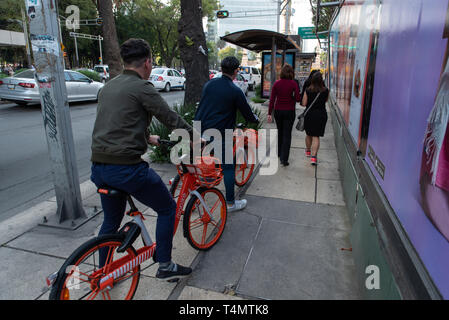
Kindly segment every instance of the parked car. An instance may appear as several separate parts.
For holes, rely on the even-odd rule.
[[[238,73],[235,79],[233,80],[234,84],[242,90],[246,97],[248,94],[248,82],[243,78],[242,74]],[[213,78],[221,77],[223,73],[219,72],[216,74],[215,74]]]
[[[242,76],[248,81],[249,87],[250,90],[254,90],[256,85],[260,84],[261,82],[261,74],[258,68],[257,68],[253,66],[241,66],[240,69]]]
[[[103,83],[104,83],[109,80],[109,69],[108,65],[95,65],[93,70],[99,73]]]
[[[10,77],[0,79],[0,97],[2,100],[6,100],[14,102],[20,105],[25,105],[29,103],[40,103],[40,99],[39,90],[34,77],[34,70],[29,69]],[[104,84],[93,80],[76,71],[65,70],[64,73],[68,99],[69,102],[92,100],[98,100],[98,95]]]
[[[152,71],[148,81],[157,89],[162,90],[169,92],[173,88],[180,88],[181,90],[185,90],[185,78],[181,74],[181,73],[174,69],[168,68],[156,68],[152,70]]]

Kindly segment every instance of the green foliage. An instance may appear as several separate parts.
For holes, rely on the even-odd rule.
[[[218,57],[221,62],[225,57],[231,56],[235,56],[236,54],[236,49],[233,48],[229,46],[227,47],[225,47],[225,48],[218,51]]]
[[[251,100],[256,103],[263,103],[267,100],[259,97],[252,97]]]
[[[259,119],[260,120],[258,124],[252,123],[247,123],[247,128],[258,130],[262,128],[262,124],[263,122],[261,116],[262,112],[261,110],[257,108],[251,107],[252,110],[254,114],[256,114]],[[242,114],[241,114],[239,110],[237,113],[236,124],[242,123],[246,123],[246,121]]]
[[[81,70],[75,70],[78,72],[82,74],[95,81],[100,82],[101,82],[101,78],[99,74],[100,73],[94,72],[96,71],[91,71],[83,69],[79,69]]]
[[[334,11],[336,7],[331,7],[321,8],[320,11],[318,26],[316,26],[316,8],[317,0],[310,0],[312,5],[312,15],[313,13],[312,21],[313,25],[318,29],[317,32],[325,31],[329,30],[330,24]],[[321,0],[321,3],[332,2],[335,0]]]
[[[163,163],[170,162],[170,154],[171,148],[164,145],[158,146],[151,146],[150,158],[152,162]],[[173,110],[185,120],[185,121],[192,126],[196,110],[196,105],[174,105]],[[149,128],[151,135],[158,135],[162,139],[169,140],[169,136],[171,132],[161,123],[154,118]]]

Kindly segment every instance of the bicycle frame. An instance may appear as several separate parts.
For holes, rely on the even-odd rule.
[[[130,212],[129,215],[133,216],[133,221],[140,227],[142,239],[145,246],[137,250],[137,256],[132,259],[127,255],[112,263],[112,265],[107,265],[94,273],[107,273],[107,275],[101,278],[99,282],[99,291],[112,289],[113,284],[115,280],[120,278],[134,268],[152,257],[156,248],[156,242],[153,241],[144,223],[142,214],[138,211],[134,212]],[[212,216],[202,196],[195,190],[190,189],[195,186],[195,178],[189,172],[182,174],[182,187],[178,198],[176,212],[174,230],[174,234],[176,233],[179,222],[182,215],[185,202],[189,196],[193,194],[198,197],[203,207],[209,216]],[[104,267],[113,270],[110,272],[105,272]]]

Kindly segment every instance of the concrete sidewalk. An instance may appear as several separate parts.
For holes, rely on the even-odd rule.
[[[178,283],[160,282],[155,277],[156,265],[143,271],[135,299],[361,299],[356,278],[352,252],[344,249],[352,247],[349,241],[349,223],[343,198],[332,127],[329,119],[326,135],[322,140],[317,167],[311,166],[304,153],[304,134],[293,129],[293,143],[288,167],[280,167],[276,174],[271,176],[256,175],[248,188],[238,193],[249,202],[245,210],[228,214],[227,224],[222,237],[215,247],[206,252],[199,252],[190,247],[180,230],[174,235],[173,260],[181,264],[192,266],[194,272],[190,277]],[[37,225],[46,217],[53,215],[56,209],[55,199],[50,199],[0,224],[0,299],[48,299],[49,291],[45,284],[45,277],[60,268],[66,258],[80,245],[97,234],[103,219],[102,212],[74,232]],[[94,184],[88,181],[81,185],[83,205],[87,207],[102,207]],[[137,207],[143,212],[148,229],[154,238],[156,215],[154,211],[137,202]],[[152,165],[166,183],[177,172],[172,164]],[[266,124],[265,128],[275,128],[275,124]],[[125,217],[124,223],[130,219]]]

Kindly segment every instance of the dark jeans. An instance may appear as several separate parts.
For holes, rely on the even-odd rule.
[[[292,128],[295,120],[295,110],[274,110],[274,119],[275,119],[278,131],[278,155],[282,164],[288,162],[289,155],[290,151],[291,143]]]
[[[229,204],[234,204],[235,200],[235,193],[234,189],[235,185],[235,165],[233,164],[222,164],[223,179],[224,181],[226,192],[226,202]]]
[[[91,180],[95,183],[97,187],[104,187],[108,186],[128,193],[145,205],[151,208],[158,214],[156,226],[156,232],[157,254],[156,261],[164,263],[171,261],[172,242],[174,230],[174,225],[176,209],[176,204],[164,183],[156,172],[145,162],[134,165],[111,165],[94,163],[92,166]],[[101,194],[101,201],[104,213],[104,220],[98,235],[114,233],[118,231],[125,212],[127,201],[125,196],[113,197]],[[102,266],[106,257],[100,252],[100,266]]]

